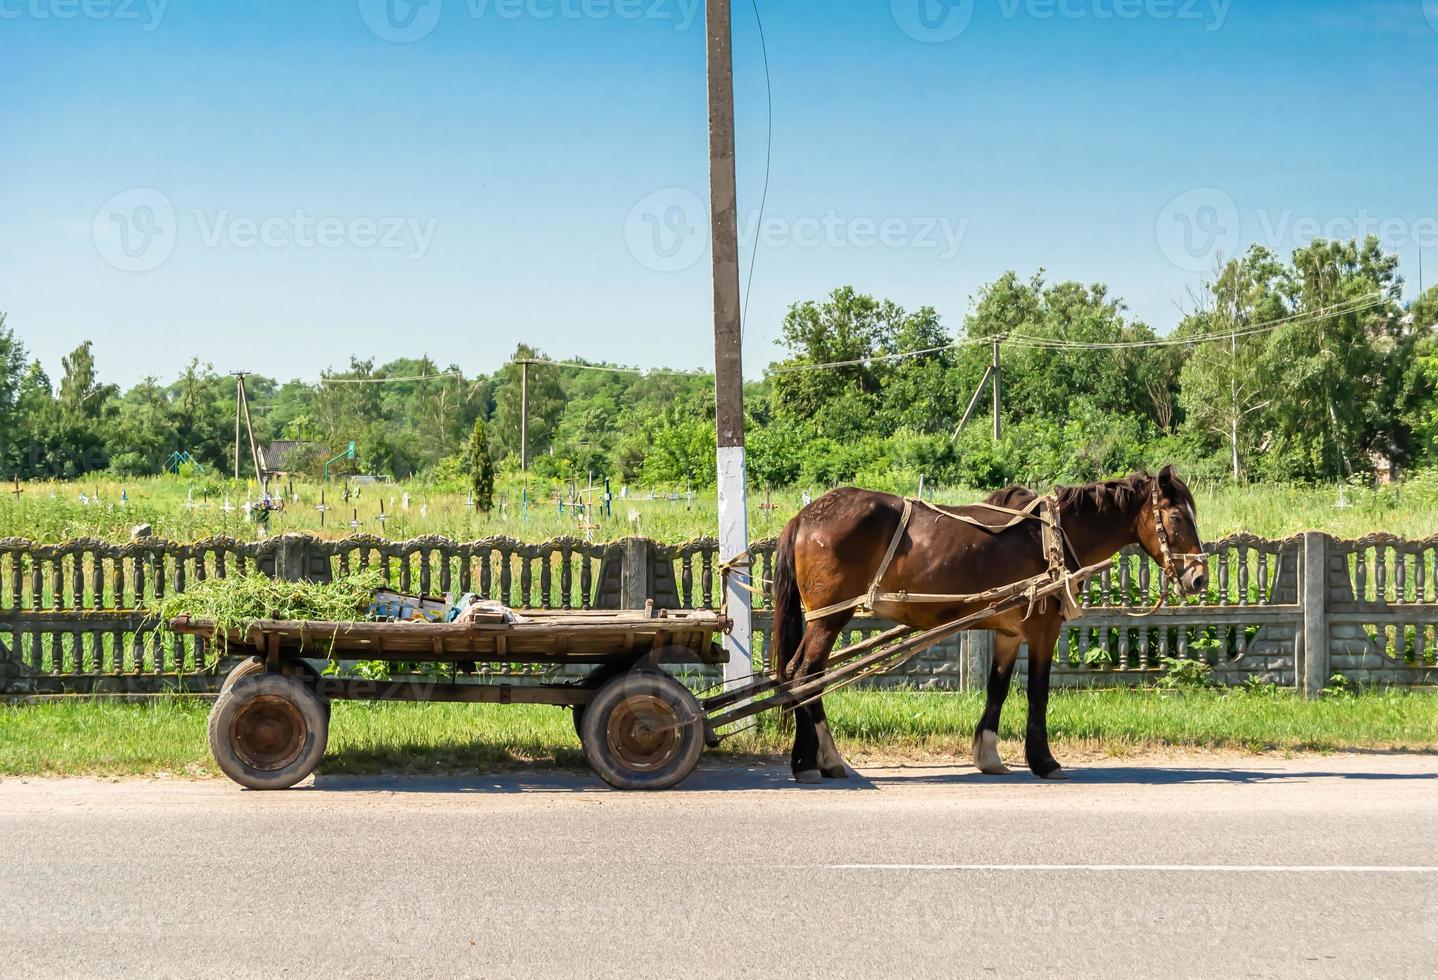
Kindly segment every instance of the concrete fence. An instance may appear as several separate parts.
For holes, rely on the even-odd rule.
[[[504,538],[465,543],[439,538],[394,541],[366,536],[335,540],[289,535],[261,542],[216,538],[183,545],[151,539],[124,545],[85,539],[55,546],[0,539],[0,691],[11,694],[114,691],[213,690],[219,677],[204,668],[207,652],[195,640],[159,635],[150,613],[161,599],[197,581],[255,570],[274,576],[323,580],[360,568],[378,568],[396,589],[429,593],[478,593],[518,608],[641,608],[650,599],[660,608],[712,607],[721,598],[716,543],[710,539],[669,546],[638,537],[606,545],[567,539],[532,545]],[[1438,684],[1438,538],[1410,541],[1380,534],[1349,541],[1310,532],[1282,541],[1239,535],[1209,545],[1210,589],[1202,598],[1152,608],[1166,582],[1158,566],[1138,551],[1125,552],[1114,569],[1090,583],[1080,598],[1087,614],[1065,629],[1054,664],[1059,686],[1145,685],[1188,661],[1205,664],[1219,684],[1269,683],[1315,695],[1338,673],[1353,682],[1413,686]],[[937,646],[871,684],[936,689],[982,688],[992,654],[992,636],[973,632]],[[860,617],[846,630],[845,643],[887,628],[887,621]],[[762,657],[772,623],[762,601],[756,615],[756,653]],[[756,573],[772,578],[774,543],[755,545]],[[494,664],[494,672],[524,673],[531,668]]]

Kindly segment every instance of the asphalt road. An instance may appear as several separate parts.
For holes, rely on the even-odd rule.
[[[705,769],[680,790],[645,796],[609,792],[585,774],[543,774],[432,781],[328,779],[279,795],[246,792],[226,782],[42,780],[0,782],[0,974],[10,977],[330,974],[641,977],[814,975],[1432,977],[1438,968],[1438,758],[1370,755],[1289,759],[1164,759],[1077,766],[1069,783],[1044,785],[1026,775],[994,779],[966,769],[877,768],[840,787],[797,788],[778,770]]]

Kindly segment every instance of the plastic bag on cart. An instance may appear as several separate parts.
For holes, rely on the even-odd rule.
[[[523,623],[527,620],[499,601],[484,599],[473,593],[468,593],[455,602],[450,610],[449,621],[459,624],[490,623]]]

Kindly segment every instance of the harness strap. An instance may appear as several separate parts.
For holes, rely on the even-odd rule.
[[[1072,550],[1061,527],[1056,502],[1050,497],[1039,497],[1021,511],[992,504],[975,505],[1012,515],[1012,519],[1004,525],[988,525],[968,515],[942,510],[926,502],[906,497],[900,520],[866,594],[805,612],[806,621],[811,622],[842,612],[866,606],[871,609],[880,602],[964,604],[979,602],[995,602],[1026,593],[1029,597],[1028,618],[1049,593],[1044,587],[1062,583],[1058,596],[1065,619],[1077,618],[1083,611],[1072,591],[1072,577],[1068,571],[1065,549]],[[977,593],[963,594],[939,594],[880,591],[880,585],[889,568],[910,523],[916,502],[937,514],[995,533],[1011,528],[1028,520],[1038,520],[1041,526],[1041,546],[1049,567],[1046,572],[1018,582]]]

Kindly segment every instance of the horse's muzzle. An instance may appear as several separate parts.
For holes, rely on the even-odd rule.
[[[1181,578],[1181,584],[1184,592],[1189,595],[1201,594],[1206,590],[1209,580],[1206,567],[1199,564],[1185,571]]]

